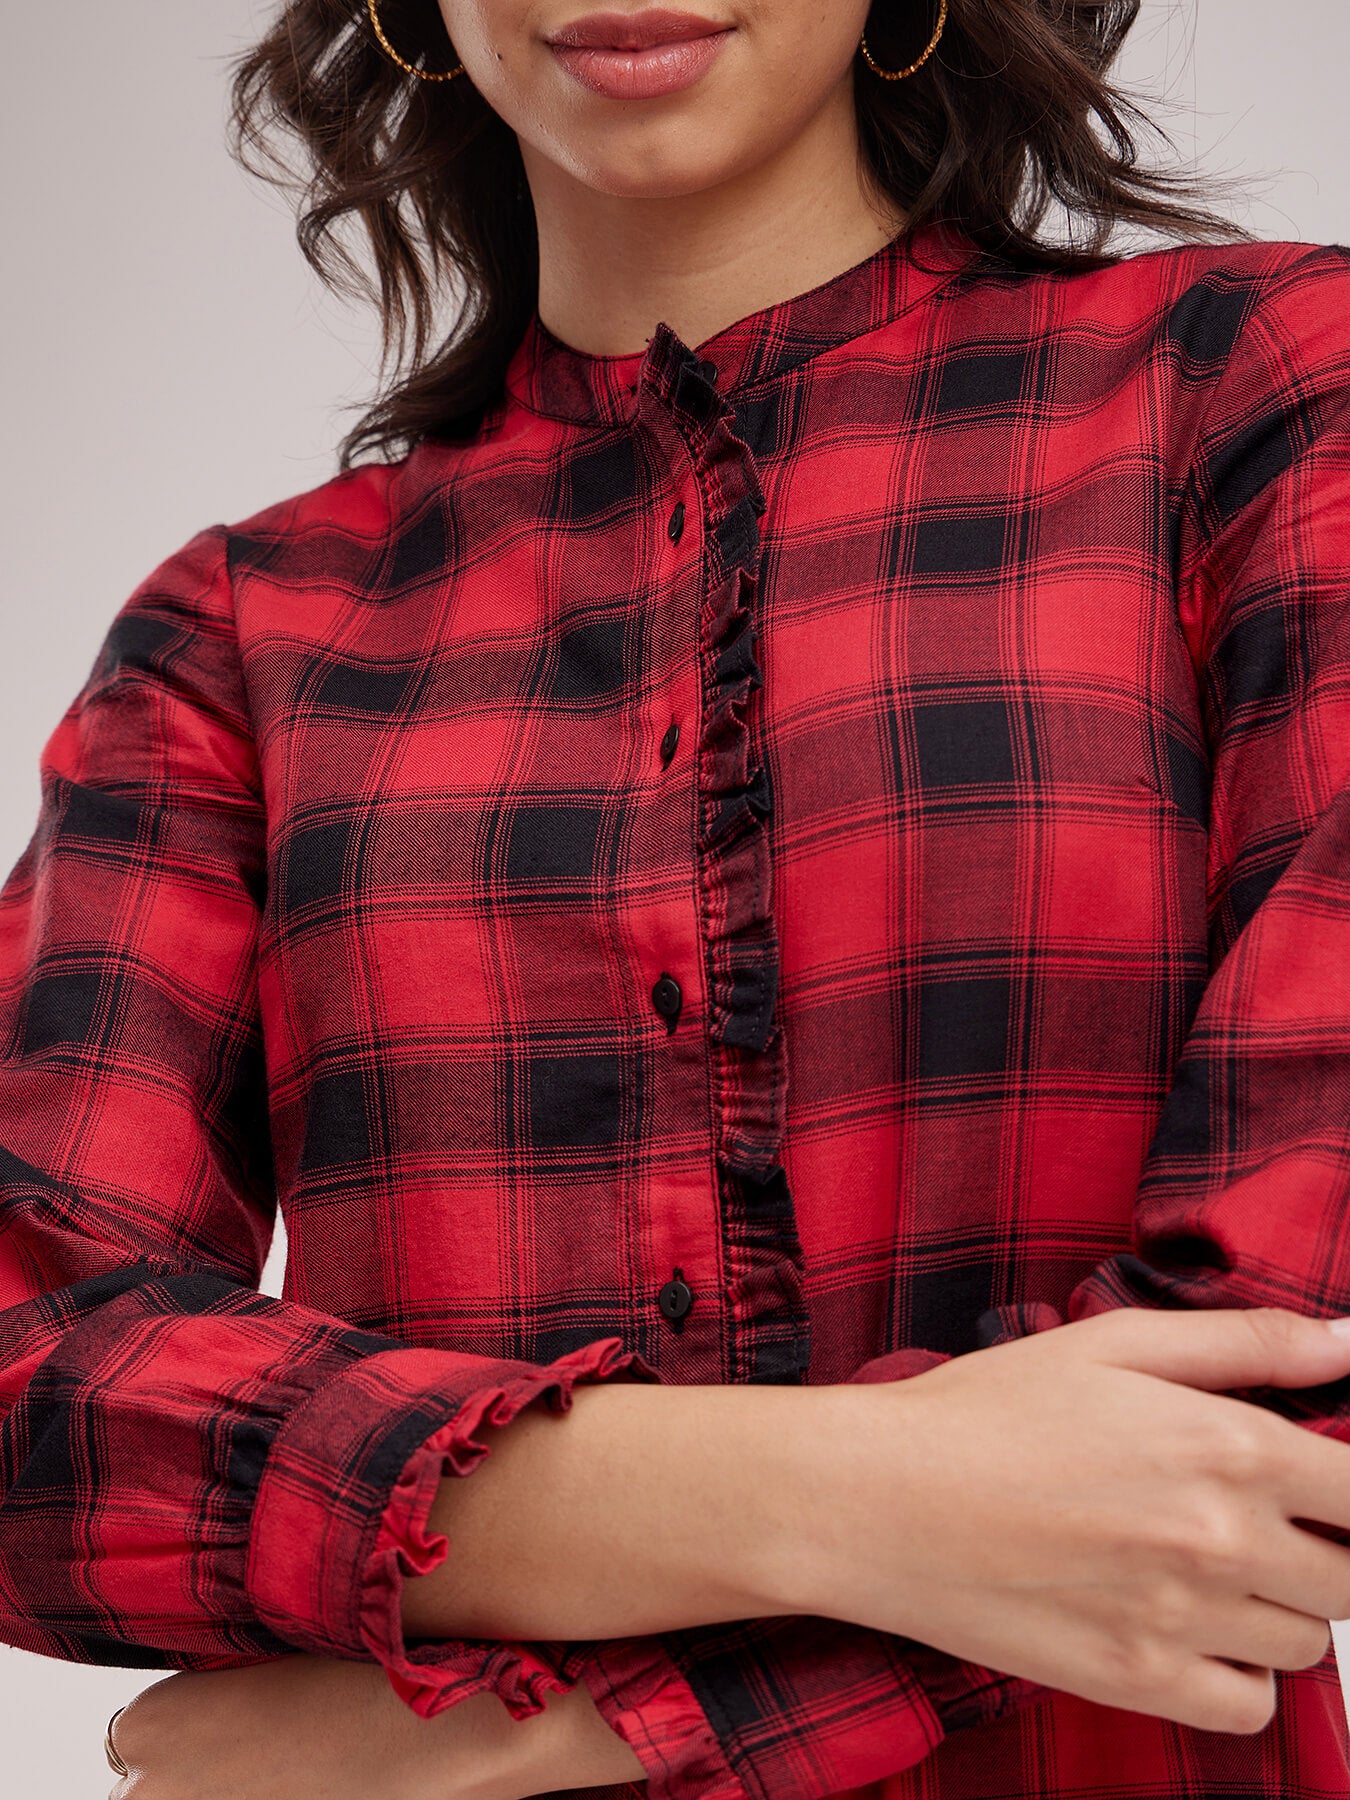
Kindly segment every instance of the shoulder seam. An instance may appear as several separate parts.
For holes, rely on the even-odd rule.
[[[1230,374],[1269,302],[1306,279],[1307,265],[1333,254],[1335,266],[1350,274],[1350,246],[1332,243],[1309,246],[1303,255],[1255,277],[1237,329],[1220,370],[1214,380],[1196,428],[1195,447],[1182,494],[1192,492],[1199,467],[1200,448],[1209,433],[1219,399]],[[1199,545],[1186,567],[1177,569],[1178,590],[1194,577],[1206,558],[1233,525],[1287,470],[1281,468],[1270,475],[1255,491],[1247,495],[1238,513],[1226,520]],[[1202,661],[1212,650],[1221,608],[1204,620],[1200,652]],[[1217,271],[1208,270],[1182,292],[1187,293]],[[1346,361],[1350,370],[1350,330],[1347,326]]]
[[[219,534],[222,548],[222,564],[228,595],[231,644],[238,677],[240,699],[244,712],[256,775],[254,793],[259,806],[265,808],[256,721],[253,711],[243,664],[242,645],[238,619],[235,575],[232,551],[233,527],[219,521],[207,528]]]

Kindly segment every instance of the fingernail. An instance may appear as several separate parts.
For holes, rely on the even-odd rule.
[[[1328,1329],[1333,1333],[1342,1337],[1350,1337],[1350,1317],[1341,1317],[1326,1321]]]

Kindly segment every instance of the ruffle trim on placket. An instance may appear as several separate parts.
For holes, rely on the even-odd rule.
[[[801,1246],[781,1156],[787,1068],[784,1044],[775,1024],[780,950],[772,908],[772,854],[767,828],[774,802],[769,768],[757,751],[748,714],[765,677],[757,660],[759,525],[766,503],[749,446],[733,432],[726,407],[711,425],[701,472],[712,514],[712,585],[700,619],[704,709],[699,742],[700,876],[707,957],[716,1136],[733,1380],[795,1383],[804,1379],[810,1344]]]

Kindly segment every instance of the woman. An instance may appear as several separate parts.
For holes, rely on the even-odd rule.
[[[634,8],[586,18],[556,0],[292,0],[236,73],[240,152],[278,120],[298,133],[313,176],[301,243],[340,282],[335,224],[353,212],[369,231],[396,376],[323,485],[194,535],[132,593],[43,757],[42,817],[4,892],[2,1639],[67,1660],[173,1669],[109,1725],[116,1796],[396,1800],[571,1793],[879,1799],[1350,1793],[1350,1752],[1327,1620],[1350,1614],[1350,1344],[1324,1320],[1350,1308],[1342,1238],[1350,1090],[1350,251],[1249,239],[1134,162],[1127,107],[1105,80],[1134,4],[728,0],[695,17]],[[279,1201],[289,1225],[285,1298],[255,1292]],[[1182,240],[1127,259],[1104,248],[1121,221]],[[447,270],[461,282],[457,330],[439,337],[432,302]],[[1058,247],[1042,229],[1056,200],[1086,243]]]

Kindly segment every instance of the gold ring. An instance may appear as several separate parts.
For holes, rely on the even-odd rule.
[[[110,1767],[120,1775],[128,1775],[130,1770],[117,1752],[112,1739],[112,1729],[122,1710],[126,1710],[124,1706],[118,1708],[109,1721],[105,1733],[105,1753]]]

